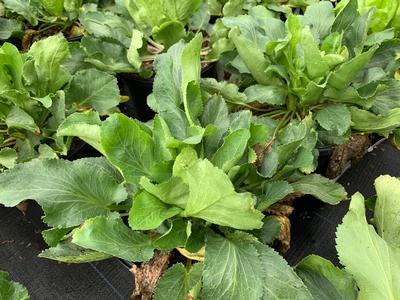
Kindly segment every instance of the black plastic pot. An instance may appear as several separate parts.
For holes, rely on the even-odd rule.
[[[117,78],[121,94],[129,97],[129,100],[119,105],[121,112],[128,116],[139,120],[145,122],[152,119],[156,113],[147,105],[147,96],[152,93],[153,85],[153,78],[145,79],[135,74],[117,73]],[[217,63],[212,63],[202,69],[202,77],[218,78]]]

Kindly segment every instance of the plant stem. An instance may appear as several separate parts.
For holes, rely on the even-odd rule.
[[[156,48],[160,49],[160,51],[162,51],[166,48],[164,46],[156,42],[149,37],[147,36],[145,36],[146,41],[150,44]]]

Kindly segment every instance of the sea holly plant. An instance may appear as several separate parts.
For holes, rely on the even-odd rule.
[[[78,71],[72,76],[64,64],[69,60],[70,55],[68,42],[61,34],[34,43],[28,53],[22,55],[16,47],[6,42],[0,49],[0,167],[11,168],[18,162],[24,162],[36,157],[56,158],[60,154],[66,155],[72,141],[56,135],[57,128],[63,121],[68,114],[78,111],[95,109],[104,114],[119,103],[119,92],[116,80],[113,76],[94,69]]]
[[[44,221],[51,227],[42,233],[50,248],[41,253],[41,257],[71,263],[80,263],[105,259],[113,256],[137,263],[133,270],[137,276],[137,296],[161,298],[186,299],[190,294],[193,298],[214,299],[259,299],[276,295],[299,295],[305,299],[312,299],[311,293],[297,275],[273,249],[261,241],[274,240],[280,225],[265,216],[265,210],[289,195],[310,194],[334,205],[347,197],[340,185],[318,175],[308,174],[314,169],[314,158],[311,150],[316,140],[308,119],[291,123],[285,128],[278,130],[278,142],[266,156],[264,146],[278,127],[272,119],[253,117],[249,111],[230,111],[223,97],[202,93],[200,83],[200,56],[202,37],[198,35],[188,43],[180,42],[156,58],[155,65],[157,70],[153,93],[149,98],[149,104],[158,113],[154,119],[144,124],[121,114],[113,114],[102,122],[97,112],[78,112],[68,116],[58,128],[58,136],[77,136],[98,149],[105,157],[87,158],[74,161],[43,159],[39,158],[16,166],[0,175],[0,203],[11,207],[26,199],[35,199],[44,210]],[[156,288],[140,280],[139,273],[148,268],[160,276],[157,266],[165,271]],[[174,253],[178,262],[168,269],[168,262]]]
[[[182,39],[188,41],[194,37],[196,33],[202,32],[207,33],[210,27],[209,22],[210,16],[208,12],[206,1],[198,0],[194,1],[190,0],[181,1],[171,0],[144,1],[140,0],[117,1],[114,6],[102,9],[92,5],[83,6],[80,16],[80,21],[89,35],[83,38],[81,46],[85,51],[87,56],[85,60],[101,69],[121,73],[135,73],[146,78],[153,76],[152,63],[158,54],[163,52]],[[206,56],[209,51],[208,40],[206,36],[202,42],[203,46],[201,54],[206,65]]]
[[[395,73],[399,66],[399,61],[396,55],[399,43],[394,37],[393,30],[368,34],[371,11],[361,15],[357,10],[357,1],[349,1],[336,15],[331,2],[324,1],[306,7],[304,15],[289,15],[285,23],[275,17],[264,7],[258,6],[251,8],[247,14],[234,17],[224,17],[222,21],[228,41],[218,51],[229,58],[227,68],[232,74],[231,81],[240,80],[239,89],[234,96],[230,87],[230,102],[237,105],[251,108],[259,114],[281,120],[284,124],[293,119],[301,120],[312,112],[315,128],[319,133],[319,144],[339,144],[345,142],[354,131],[387,135],[400,125],[398,117],[398,92],[400,81],[395,79]],[[216,94],[228,93],[229,85],[217,84],[211,80],[204,80],[203,89]]]

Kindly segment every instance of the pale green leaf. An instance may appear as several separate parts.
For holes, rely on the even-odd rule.
[[[21,0],[3,0],[4,4],[7,8],[16,13],[24,17],[31,25],[36,26],[38,23],[38,18],[37,14],[38,12],[37,8],[30,4],[31,1]]]
[[[201,282],[203,263],[195,263],[188,271],[182,263],[177,263],[165,271],[165,272],[160,279],[154,292],[154,300],[187,300],[189,297],[189,293],[195,286]]]
[[[345,270],[353,276],[357,283],[359,290],[358,299],[389,299],[394,300],[400,298],[400,261],[400,248],[395,248],[390,245],[376,233],[373,227],[366,222],[364,198],[360,193],[355,193],[352,198],[349,209],[343,220],[342,224],[338,226],[336,234],[336,247],[341,264],[345,266]]]
[[[143,33],[135,29],[132,32],[132,36],[130,46],[127,52],[127,58],[129,62],[135,69],[139,71],[141,67],[142,63],[139,52],[138,51],[143,45]]]
[[[365,132],[369,132],[384,133],[400,127],[400,108],[396,108],[392,109],[385,115],[376,115],[368,111],[356,108],[357,107],[350,107],[351,114],[352,120],[352,128],[359,131]]]
[[[80,108],[93,107],[100,113],[104,112],[118,105],[120,101],[119,89],[118,87],[117,80],[114,76],[96,69],[88,69],[86,70],[78,71],[73,77],[65,92],[66,104],[72,106],[76,106]]]
[[[315,119],[320,125],[320,126],[326,130],[335,132],[339,135],[342,135],[347,132],[351,125],[351,114],[349,110],[346,105],[342,104],[332,104],[334,105],[325,106],[315,114]]]
[[[312,174],[302,178],[299,180],[292,183],[291,184],[293,188],[294,192],[298,192],[304,194],[309,194],[322,201],[333,205],[337,204],[341,201],[346,199],[347,195],[346,191],[341,185],[318,174]]]
[[[322,300],[330,300],[334,299],[349,300],[356,300],[358,291],[355,283],[351,275],[336,267],[329,261],[321,257],[312,255],[306,257],[296,266],[295,270],[298,275],[303,281],[315,299]]]
[[[257,84],[249,87],[244,90],[244,94],[248,97],[246,102],[256,102],[264,104],[279,105],[283,105],[286,103],[287,91],[285,88],[278,86],[269,86]]]
[[[111,258],[111,255],[83,248],[71,243],[70,241],[65,241],[58,244],[57,246],[46,249],[39,254],[39,257],[53,260],[65,263],[86,263],[90,262],[103,260]]]
[[[1,165],[9,169],[13,168],[17,160],[17,153],[15,149],[6,147],[0,150],[0,167]]]
[[[30,162],[16,165],[13,169],[0,174],[0,203],[9,206],[14,206],[26,199],[34,199],[41,205],[45,213],[44,221],[52,226],[69,227],[77,225],[89,218],[99,215],[109,215],[110,211],[107,207],[112,204],[124,201],[127,196],[125,189],[115,178],[115,170],[102,158],[88,158],[72,162],[63,160],[34,160]]]
[[[378,234],[388,243],[395,247],[400,249],[400,179],[386,175],[378,177],[375,181],[375,187],[377,194],[377,198],[374,213],[374,223],[376,226]]]
[[[129,213],[129,223],[130,227],[134,230],[149,230],[154,229],[161,225],[164,221],[180,213],[182,209],[176,206],[169,206],[151,194],[145,191],[143,191],[135,196],[133,201],[133,205]]]
[[[153,249],[151,245],[151,239],[143,233],[133,231],[126,226],[120,218],[109,217],[109,218],[99,216],[85,221],[81,227],[74,232],[72,242],[82,247],[102,252],[114,256],[131,261],[138,262],[149,260],[153,255]]]
[[[5,272],[1,271],[0,272],[0,299],[9,300],[29,300],[30,298],[27,289],[19,283],[14,282],[9,280],[9,274]]]

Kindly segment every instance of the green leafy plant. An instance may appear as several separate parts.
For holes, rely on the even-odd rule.
[[[0,24],[6,26],[0,35],[0,39],[6,40],[11,37],[23,37],[22,42],[22,46],[24,50],[28,50],[31,43],[45,36],[49,36],[59,32],[63,32],[70,37],[73,37],[82,34],[82,29],[77,21],[80,9],[83,4],[92,1],[80,0],[31,0],[27,1],[23,0],[2,0],[1,2],[5,10],[5,14],[8,18],[0,18]],[[24,29],[22,24],[26,25]]]
[[[30,298],[28,294],[28,292],[25,287],[18,283],[10,281],[8,273],[0,271],[0,295],[1,299],[14,300],[27,300]]]
[[[167,269],[155,289],[147,287],[139,280],[136,284],[143,293],[154,294],[155,299],[186,299],[188,294],[206,299],[258,299],[275,295],[296,294],[306,299],[311,298],[311,294],[296,274],[272,248],[260,241],[274,241],[277,223],[265,217],[265,210],[287,196],[310,194],[330,204],[336,204],[347,197],[343,187],[319,175],[309,174],[315,165],[312,149],[316,140],[308,119],[291,123],[278,133],[278,141],[267,155],[255,145],[267,143],[277,126],[272,119],[252,117],[249,111],[230,111],[223,97],[202,93],[200,85],[200,56],[202,36],[198,35],[187,44],[181,41],[156,58],[155,64],[156,72],[153,93],[149,98],[149,103],[158,115],[147,124],[116,113],[102,122],[96,112],[75,113],[66,118],[58,129],[58,136],[77,136],[95,147],[106,157],[81,159],[74,161],[38,159],[18,165],[0,175],[0,203],[11,207],[26,199],[35,199],[45,211],[44,220],[51,228],[41,233],[50,247],[39,256],[64,262],[80,263],[116,257],[141,264],[136,267],[136,271],[154,264],[166,268],[173,252],[177,258],[177,263]],[[292,282],[288,290],[286,282]]]
[[[353,132],[377,133],[386,136],[400,125],[398,114],[398,93],[400,82],[394,78],[399,65],[396,54],[399,48],[399,41],[394,38],[393,30],[368,34],[368,26],[371,12],[361,16],[357,10],[357,1],[350,1],[336,16],[331,2],[323,1],[307,7],[304,15],[289,15],[285,23],[275,18],[265,7],[259,6],[252,7],[247,14],[234,17],[223,17],[222,22],[226,31],[221,29],[221,33],[228,37],[217,52],[224,53],[227,69],[232,72],[231,81],[239,81],[239,90],[233,95],[234,88],[208,80],[204,80],[203,89],[220,95],[230,89],[230,103],[241,106],[250,107],[259,114],[281,120],[282,127],[293,118],[301,120],[312,113],[320,144],[339,144],[345,142]]]
[[[25,55],[21,54],[16,47],[6,42],[0,49],[0,166],[10,168],[17,162],[24,162],[36,157],[56,158],[58,154],[66,155],[72,140],[56,136],[57,128],[69,114],[78,111],[95,109],[103,114],[114,108],[119,102],[119,92],[116,79],[112,75],[93,69],[78,71],[72,76],[67,69],[71,67],[69,45],[65,38],[59,34],[35,43]]]
[[[209,15],[206,1],[194,1],[190,0],[180,1],[170,0],[144,1],[129,0],[117,2],[115,6],[103,11],[94,6],[85,6],[81,12],[80,21],[89,35],[83,38],[81,45],[85,51],[87,56],[86,61],[101,69],[121,73],[137,73],[141,76],[147,78],[153,75],[152,63],[158,54],[164,52],[175,43],[182,39],[188,41],[193,38],[196,33],[200,32],[207,33],[209,29]],[[206,65],[205,58],[209,50],[208,39],[204,38],[201,54]]]

